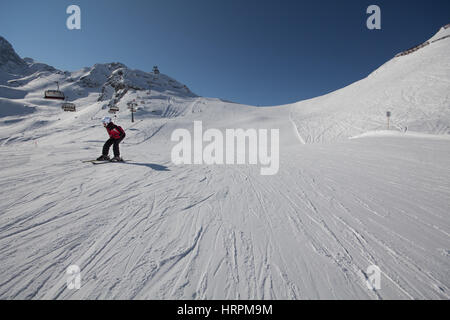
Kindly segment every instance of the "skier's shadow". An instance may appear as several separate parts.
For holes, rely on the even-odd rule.
[[[166,166],[157,164],[149,163],[142,163],[130,162],[126,162],[126,164],[134,165],[138,166],[142,166],[150,168],[157,171],[170,171],[170,169]]]

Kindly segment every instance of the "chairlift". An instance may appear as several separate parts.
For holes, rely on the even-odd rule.
[[[65,96],[63,92],[59,90],[59,84],[60,83],[56,82],[57,86],[57,90],[47,90],[46,89],[44,98],[47,99],[52,99],[65,100]]]
[[[109,109],[109,113],[114,113],[114,114],[119,111],[119,107],[115,106],[111,106]]]
[[[156,76],[157,75],[160,73],[158,68],[159,67],[155,66],[153,68],[153,72]]]
[[[66,112],[74,112],[76,111],[76,107],[75,104],[71,103],[63,103],[62,105],[62,109]]]

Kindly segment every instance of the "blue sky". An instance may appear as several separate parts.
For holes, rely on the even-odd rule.
[[[343,87],[366,76],[397,53],[427,40],[442,26],[450,22],[450,0],[369,0],[260,1],[250,0],[82,0],[0,0],[0,34],[10,42],[21,57],[30,57],[63,70],[73,71],[96,63],[121,62],[132,68],[151,72],[153,65],[158,65],[161,71],[187,85],[196,93],[203,96],[221,98],[252,105],[280,105],[319,96]],[[67,30],[66,25],[66,7],[75,3],[81,7],[81,30]],[[366,9],[371,3],[381,7],[382,30],[368,30]]]

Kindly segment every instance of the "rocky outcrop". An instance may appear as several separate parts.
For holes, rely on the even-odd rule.
[[[9,72],[13,72],[18,69],[22,69],[27,67],[27,63],[19,57],[15,51],[12,46],[7,40],[0,36],[0,67],[5,71]]]

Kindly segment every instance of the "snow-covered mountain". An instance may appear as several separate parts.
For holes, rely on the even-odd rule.
[[[3,73],[13,73],[18,71],[22,72],[22,70],[26,68],[26,64],[24,60],[23,60],[17,55],[12,46],[7,40],[0,36],[0,67]]]
[[[305,143],[326,142],[341,140],[370,131],[384,130],[387,125],[386,111],[391,111],[390,129],[404,132],[409,131],[436,134],[450,134],[450,99],[448,95],[450,67],[448,51],[449,47],[450,28],[447,24],[431,39],[418,46],[402,52],[373,72],[366,78],[335,92],[322,96],[283,107],[291,110],[290,118],[297,129],[300,140]],[[166,75],[130,69],[120,63],[99,64],[73,72],[61,71],[42,63],[38,63],[29,58],[21,59],[7,41],[0,37],[0,116],[8,116],[21,115],[41,110],[49,112],[51,107],[56,115],[61,113],[57,107],[62,104],[43,99],[44,90],[56,89],[56,81],[65,94],[66,101],[73,102],[79,111],[117,106],[120,110],[118,117],[128,115],[126,104],[133,99],[139,101],[141,116],[168,116],[175,117],[186,112],[186,103],[172,103],[173,99],[199,98],[184,85]]]
[[[398,55],[373,72],[366,78],[335,92],[309,100],[296,103],[291,106],[293,119],[303,140],[307,143],[336,141],[369,131],[386,129],[387,125],[386,114],[389,110],[392,114],[390,121],[392,129],[400,131],[411,131],[435,134],[450,134],[450,54],[450,25],[441,28],[437,34],[428,41],[426,46],[421,46]]]
[[[2,102],[3,107],[0,111],[0,116],[13,116],[17,98],[31,112],[47,107],[59,105],[43,99],[45,90],[57,90],[57,83],[64,94],[67,102],[75,103],[79,110],[84,108],[86,104],[83,98],[94,95],[98,95],[97,100],[103,102],[109,107],[123,105],[122,98],[139,93],[148,97],[151,93],[177,97],[196,97],[185,85],[166,75],[158,73],[149,73],[138,70],[133,70],[120,63],[97,64],[92,67],[72,72],[58,70],[45,64],[36,62],[30,58],[21,59],[16,53],[13,48],[4,38],[0,37],[0,98],[11,100]],[[23,114],[23,107],[17,110],[18,115]]]
[[[42,63],[38,63],[30,58],[20,58],[15,51],[12,46],[7,40],[0,36],[0,85],[5,86],[10,86],[14,87],[22,85],[34,79],[45,76],[51,73],[62,73],[51,66]]]
[[[290,105],[261,108],[231,103],[218,99],[198,97],[182,84],[165,75],[132,70],[119,63],[100,64],[74,72],[63,72],[29,59],[21,59],[7,42],[2,40],[0,75],[0,226],[0,297],[31,299],[410,299],[450,299],[449,257],[450,247],[450,164],[449,113],[450,65],[448,28],[443,28],[428,44],[392,59],[366,78],[331,94]],[[174,165],[171,160],[171,135],[178,127],[193,130],[193,121],[202,121],[203,128],[279,129],[279,172],[273,176],[261,176],[258,165]],[[112,105],[120,108],[114,121],[125,128],[127,136],[121,146],[122,154],[129,162],[96,166],[78,160],[97,158],[107,135],[99,121]],[[70,102],[77,104],[77,112],[62,112],[60,101],[44,100],[44,90],[56,88],[56,80]],[[81,290],[68,290],[66,269],[71,265],[81,267]],[[381,289],[367,287],[371,264],[381,269]],[[134,99],[138,104],[137,121],[133,123],[126,104]],[[390,131],[385,130],[387,110],[392,112]]]

